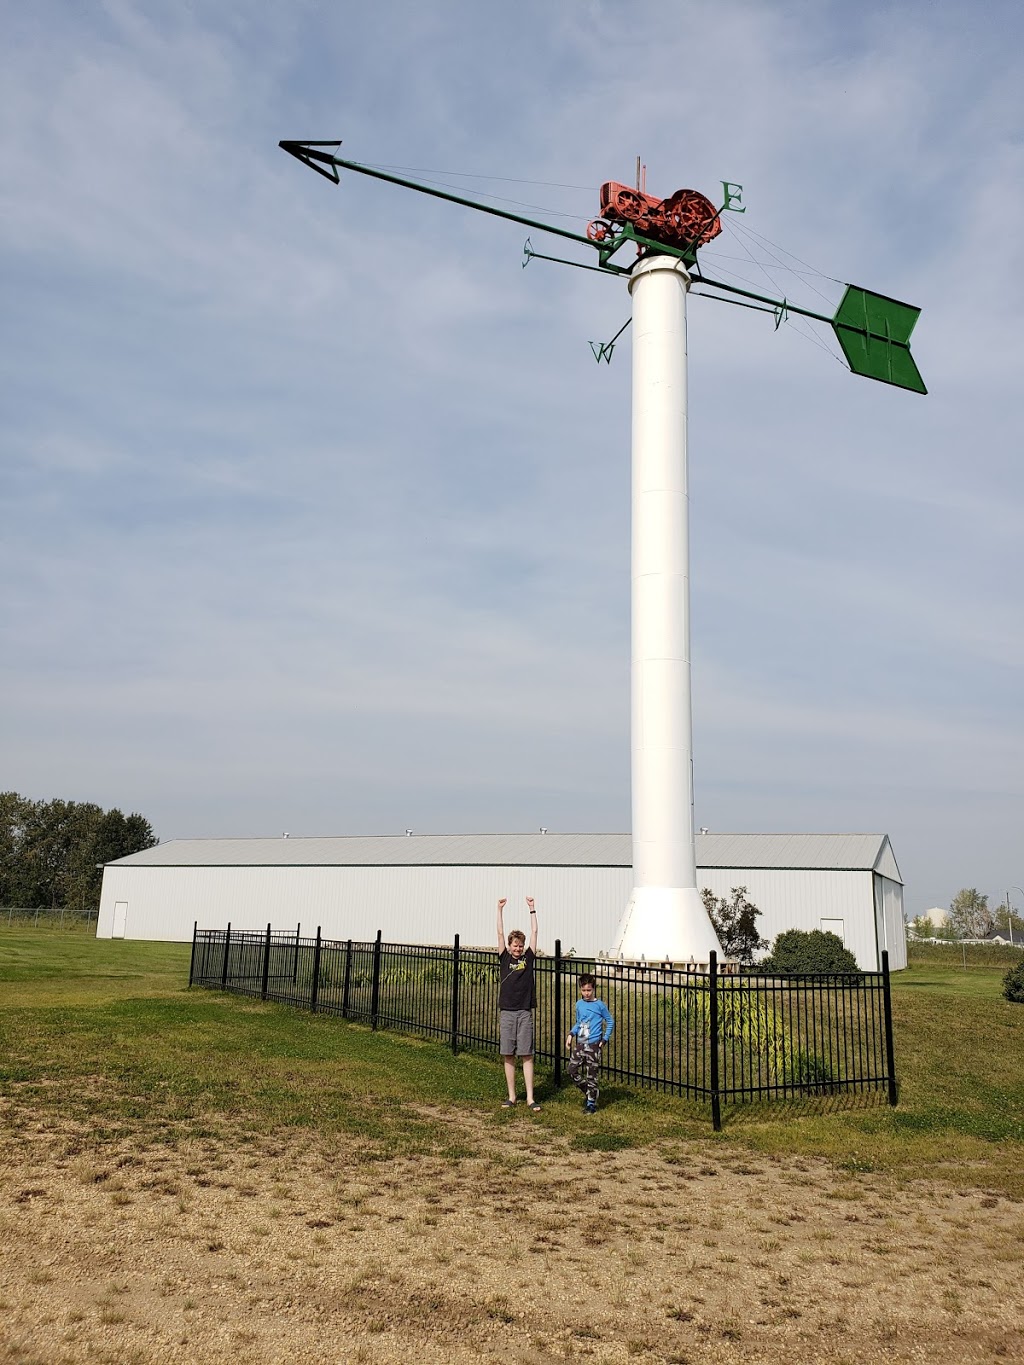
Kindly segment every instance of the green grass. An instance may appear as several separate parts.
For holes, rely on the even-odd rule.
[[[1003,966],[968,969],[917,963],[893,979],[894,1025],[900,1045],[899,1060],[905,1078],[901,1087],[901,1106],[895,1117],[898,1129],[976,1136],[991,1142],[1024,1142],[1024,1006],[1011,1004],[1001,997]]]
[[[53,924],[35,929],[25,926],[9,928],[0,920],[0,1008],[50,1004],[69,1006],[109,1003],[129,995],[138,997],[178,994],[187,980],[190,945],[95,939],[95,929],[78,923],[63,929]]]
[[[408,1151],[455,1155],[471,1150],[481,1130],[459,1116],[482,1117],[497,1133],[507,1124],[544,1142],[568,1141],[575,1150],[608,1151],[639,1145],[700,1141],[724,1153],[738,1143],[771,1156],[823,1157],[850,1171],[880,1171],[992,1186],[1024,1197],[1024,1008],[1001,999],[1002,965],[958,966],[920,960],[892,979],[900,1105],[893,1111],[875,1096],[810,1099],[791,1105],[726,1106],[724,1134],[712,1135],[707,1108],[650,1092],[607,1086],[598,1115],[583,1122],[576,1090],[557,1091],[542,1077],[540,1118],[495,1108],[504,1087],[496,1058],[450,1052],[443,1046],[256,1001],[187,988],[189,945],[97,940],[86,933],[0,926],[0,1098],[10,1134],[73,1130],[90,1143],[123,1138],[174,1143],[196,1134],[236,1142],[288,1128],[348,1135],[369,1160]]]

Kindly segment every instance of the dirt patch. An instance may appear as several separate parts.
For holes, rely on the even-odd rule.
[[[41,1129],[8,1143],[0,1167],[0,1361],[5,1365],[217,1363],[492,1362],[516,1365],[565,1360],[687,1362],[1015,1361],[1024,1359],[1024,1314],[1020,1270],[1024,1242],[1024,1207],[983,1189],[959,1191],[924,1183],[899,1186],[875,1174],[846,1174],[810,1160],[768,1160],[713,1141],[625,1150],[576,1151],[523,1114],[486,1120],[446,1114],[477,1155],[457,1160],[409,1156],[382,1162],[361,1142],[304,1132],[232,1142],[192,1141],[169,1149],[135,1140],[93,1146],[81,1132]]]

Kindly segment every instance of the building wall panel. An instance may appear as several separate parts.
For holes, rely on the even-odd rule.
[[[525,895],[536,897],[541,949],[552,951],[557,936],[565,953],[592,955],[609,948],[632,887],[632,869],[573,867],[344,866],[160,867],[110,865],[105,869],[97,936],[112,936],[115,902],[128,902],[124,933],[127,938],[178,941],[190,940],[195,922],[202,928],[266,929],[293,931],[300,923],[303,935],[313,936],[319,924],[325,938],[370,940],[379,928],[389,942],[450,943],[457,931],[465,945],[491,946],[495,939],[495,906],[500,895],[508,897],[504,924],[529,931]],[[822,919],[843,920],[845,941],[863,969],[877,970],[873,873],[862,871],[698,868],[698,884],[725,898],[740,884],[762,912],[759,931],[769,942],[787,928],[820,929]],[[900,965],[906,965],[902,933],[902,886],[879,877],[884,890],[882,920],[894,970],[903,943]]]
[[[876,877],[880,889],[882,908],[882,923],[884,938],[882,945],[889,952],[889,965],[891,971],[904,969],[907,965],[907,947],[902,884],[883,877]]]
[[[560,936],[564,952],[595,953],[609,945],[632,886],[632,870],[597,868],[388,867],[106,868],[96,935],[110,938],[115,902],[128,901],[126,937],[180,942],[191,938],[195,921],[202,928],[264,929],[269,921],[275,930],[292,930],[301,923],[303,935],[313,935],[319,925],[325,938],[371,939],[380,928],[386,941],[449,944],[457,931],[463,944],[489,946],[495,942],[496,903],[506,895],[505,929],[528,928],[527,893],[536,898],[541,947],[553,952],[555,938]]]
[[[862,970],[876,970],[878,961],[875,938],[872,874],[869,870],[853,871],[782,869],[698,869],[698,885],[709,888],[720,898],[730,898],[733,886],[746,886],[748,898],[762,911],[758,923],[760,935],[771,943],[778,934],[789,929],[809,931],[821,928],[821,919],[844,920],[844,944],[854,955]]]

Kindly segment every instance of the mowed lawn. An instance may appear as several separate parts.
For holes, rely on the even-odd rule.
[[[141,1129],[163,1143],[230,1126],[264,1134],[281,1125],[359,1133],[385,1149],[443,1151],[460,1143],[444,1119],[423,1117],[423,1108],[491,1115],[502,1093],[501,1065],[492,1057],[463,1052],[455,1058],[443,1045],[187,986],[188,945],[97,940],[84,931],[0,928],[0,1094],[8,1104],[8,1125],[45,1120],[48,1112],[75,1118],[101,1138]],[[1024,1007],[1003,1001],[1000,989],[1005,963],[960,966],[933,951],[938,960],[918,962],[892,978],[900,1104],[893,1110],[873,1096],[725,1107],[725,1133],[712,1137],[707,1107],[641,1090],[610,1085],[597,1123],[581,1133],[576,1091],[541,1082],[544,1114],[535,1122],[554,1135],[614,1149],[685,1137],[741,1145],[765,1153],[817,1155],[849,1169],[936,1176],[955,1183],[975,1179],[1024,1197]]]
[[[918,1361],[995,1362],[1024,1359],[1020,1266],[1024,1245],[1024,1068],[1020,1043],[1024,1009],[1000,1000],[1001,967],[922,962],[896,979],[894,996],[901,1103],[894,1111],[874,1097],[726,1109],[724,1132],[713,1134],[707,1108],[650,1093],[608,1086],[596,1117],[582,1116],[576,1092],[541,1081],[542,1114],[498,1109],[503,1084],[498,1060],[254,1001],[187,988],[187,946],[98,941],[81,932],[0,926],[0,1365],[408,1365],[542,1365],[573,1359],[596,1365],[884,1364]]]

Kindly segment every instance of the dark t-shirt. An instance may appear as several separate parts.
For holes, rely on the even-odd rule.
[[[522,956],[517,961],[506,949],[502,951],[499,958],[500,974],[499,997],[499,1010],[531,1010],[535,1008],[535,984],[534,967],[535,955],[532,949],[526,948]]]

